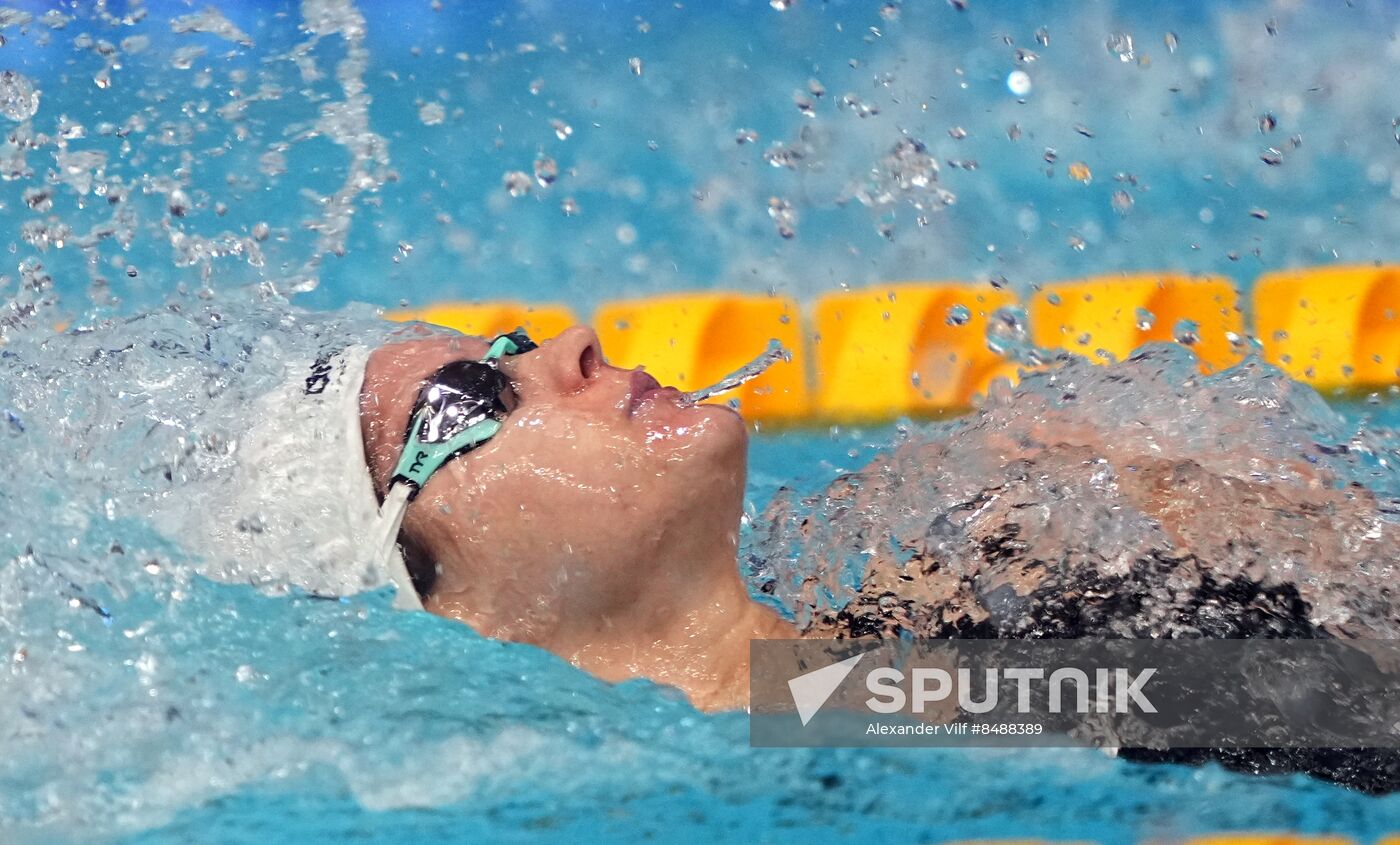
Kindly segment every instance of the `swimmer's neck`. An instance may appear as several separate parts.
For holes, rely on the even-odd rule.
[[[485,636],[534,644],[563,657],[581,669],[612,683],[641,677],[682,690],[696,707],[706,710],[740,709],[748,706],[749,640],[754,639],[797,639],[798,629],[773,609],[753,601],[737,568],[736,537],[696,555],[692,543],[684,557],[647,575],[647,601],[630,602],[611,613],[593,613],[582,619],[534,619],[522,627],[514,604],[501,617],[484,610],[483,603],[461,602],[431,595],[425,602],[429,611],[464,621]]]
[[[731,556],[729,566],[735,575],[732,583],[686,608],[672,604],[665,607],[672,615],[645,638],[634,633],[615,639],[600,636],[568,656],[575,665],[610,682],[640,677],[681,690],[698,709],[711,711],[748,708],[750,639],[793,639],[799,636],[797,628],[771,608],[751,600]]]

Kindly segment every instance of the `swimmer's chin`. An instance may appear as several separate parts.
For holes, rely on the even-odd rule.
[[[746,449],[748,441],[748,424],[739,412],[727,404],[710,403],[650,402],[637,410],[636,421],[646,428],[648,441],[664,440],[698,446],[722,448],[728,445],[741,450]]]

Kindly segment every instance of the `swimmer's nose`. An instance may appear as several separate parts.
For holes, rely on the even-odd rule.
[[[522,369],[530,369],[534,380],[545,383],[546,388],[561,394],[576,392],[595,376],[605,364],[598,336],[592,328],[584,325],[575,325],[549,340],[542,343],[539,350],[529,357],[532,361],[522,360]]]

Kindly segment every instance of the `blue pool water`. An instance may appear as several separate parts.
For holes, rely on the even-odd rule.
[[[0,496],[0,836],[4,842],[383,842],[912,841],[1021,836],[1124,842],[1238,828],[1347,833],[1366,840],[1400,829],[1400,796],[1370,797],[1300,776],[1248,777],[1217,767],[1135,766],[1091,751],[750,750],[743,715],[701,716],[671,692],[640,682],[610,687],[533,648],[488,641],[452,621],[391,612],[386,594],[328,601],[278,598],[189,575],[190,550],[156,534],[128,504],[186,445],[173,423],[156,438],[118,419],[175,418],[170,392],[227,384],[171,381],[175,356],[218,370],[261,333],[295,335],[274,317],[295,305],[321,309],[482,298],[564,301],[585,313],[603,299],[679,289],[730,288],[798,296],[905,278],[956,278],[1028,292],[1047,280],[1124,270],[1169,268],[1229,275],[1245,287],[1260,272],[1299,264],[1400,260],[1400,155],[1391,90],[1400,62],[1394,4],[982,2],[746,2],[219,2],[217,19],[181,1],[63,6],[29,2],[3,13],[3,60],[41,94],[31,118],[27,90],[6,81],[7,139],[0,146],[0,211],[12,231],[0,360],[4,461],[16,479]],[[749,509],[753,520],[782,485],[812,493],[908,435],[893,426],[758,434],[752,444]],[[1347,418],[1305,418],[1318,441],[1350,442],[1362,422],[1378,444],[1394,444],[1400,402],[1337,401]],[[915,137],[939,163],[938,172],[891,172],[890,150]],[[47,340],[55,322],[96,333]],[[74,448],[85,425],[105,450]],[[1007,85],[1019,71],[1032,85],[1020,98]],[[1218,422],[1232,410],[1192,408]],[[19,412],[37,394],[53,405]]]

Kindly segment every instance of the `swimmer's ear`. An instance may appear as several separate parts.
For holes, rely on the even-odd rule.
[[[420,544],[410,537],[408,532],[400,532],[399,542],[411,583],[420,599],[426,599],[432,592],[438,578],[440,570],[435,561]]]

